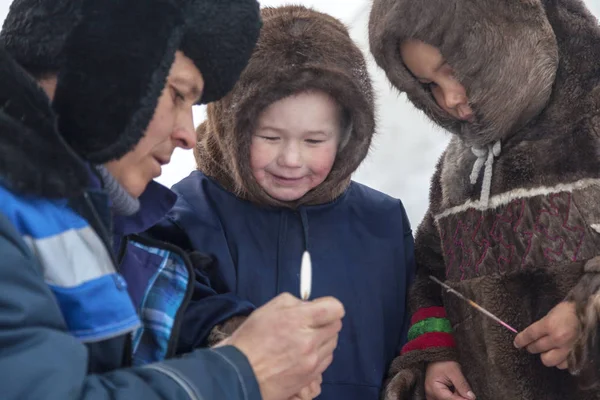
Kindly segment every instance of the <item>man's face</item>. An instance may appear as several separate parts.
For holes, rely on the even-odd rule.
[[[195,132],[193,122],[192,107],[201,97],[204,86],[204,81],[202,75],[192,61],[181,52],[177,52],[164,89],[156,107],[154,115],[143,137],[134,149],[118,160],[108,162],[104,165],[117,180],[132,196],[137,197],[141,195],[150,181],[160,175],[162,166],[168,164],[176,147],[191,149],[195,143]]]

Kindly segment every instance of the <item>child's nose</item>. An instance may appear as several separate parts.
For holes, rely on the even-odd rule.
[[[466,99],[464,95],[463,94],[456,91],[450,90],[444,92],[444,100],[446,104],[446,107],[452,109],[456,109],[457,107],[466,103]]]
[[[287,145],[283,150],[279,158],[280,165],[291,168],[298,167],[302,167],[302,158],[300,150],[297,146],[293,145]]]

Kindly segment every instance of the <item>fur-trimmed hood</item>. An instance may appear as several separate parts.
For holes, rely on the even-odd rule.
[[[88,185],[88,172],[84,164],[65,143],[56,128],[56,117],[51,108],[49,100],[45,93],[38,85],[11,57],[7,52],[0,48],[0,183],[21,194],[51,198],[71,197],[80,194]]]
[[[364,58],[358,47],[353,43],[345,26],[335,18],[301,6],[287,6],[276,8],[266,8],[262,10],[263,26],[257,46],[246,69],[230,94],[220,101],[209,105],[207,110],[208,118],[197,130],[198,141],[195,150],[198,169],[216,180],[228,190],[243,198],[262,205],[289,207],[293,208],[301,205],[322,204],[333,200],[343,193],[348,186],[352,174],[367,155],[375,128],[373,91]],[[352,121],[352,129],[348,143],[339,152],[331,172],[323,183],[293,203],[285,203],[268,196],[252,176],[250,165],[250,145],[257,118],[264,109],[276,101],[304,90],[323,90],[333,97],[348,113]]]
[[[550,100],[567,106],[575,93],[564,92],[565,80],[571,79],[559,72],[566,67],[571,74],[581,74],[589,65],[570,65],[569,54],[583,50],[591,56],[599,50],[591,49],[583,36],[595,29],[595,19],[577,1],[567,0],[578,9],[578,21],[560,21],[548,14],[556,0],[540,1],[446,0],[413,1],[409,0],[375,0],[370,17],[369,30],[371,52],[394,86],[402,92],[406,92],[411,102],[444,128],[457,135],[469,146],[482,146],[513,135],[522,127],[536,117],[547,107]],[[437,47],[467,90],[468,97],[476,116],[476,122],[459,122],[452,118],[437,105],[429,90],[417,81],[403,64],[400,54],[400,43],[407,39],[417,39]],[[583,39],[580,43],[565,43],[566,35],[571,33]],[[558,92],[560,96],[551,95]]]

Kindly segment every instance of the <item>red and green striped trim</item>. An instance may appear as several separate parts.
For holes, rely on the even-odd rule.
[[[452,334],[452,328],[450,322],[446,317],[446,313],[443,307],[429,307],[420,309],[412,316],[411,323],[411,327],[408,333],[408,343],[402,348],[402,354],[416,350],[420,350],[433,347],[454,347],[455,343]]]
[[[424,334],[409,342],[402,348],[401,353],[402,354],[417,350],[422,350],[430,348],[443,347],[455,347],[455,342],[452,334],[443,332],[430,332]]]
[[[427,308],[421,308],[414,313],[411,320],[411,326],[419,322],[428,318],[446,318],[446,313],[444,307],[429,307]]]
[[[409,341],[413,340],[422,335],[427,333],[434,332],[452,333],[451,325],[449,320],[445,318],[428,318],[415,323],[417,324],[412,325],[408,333],[408,339]]]

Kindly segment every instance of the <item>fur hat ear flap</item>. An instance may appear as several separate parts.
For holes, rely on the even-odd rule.
[[[84,0],[13,0],[11,4],[0,34],[0,41],[6,50],[13,56],[16,61],[30,73],[39,76],[59,71],[64,59],[63,48],[67,37],[79,22],[81,18],[81,10]]]
[[[576,342],[568,358],[569,371],[574,375],[579,376],[581,387],[586,388],[597,387],[600,383],[600,300],[600,257],[595,257],[587,262],[584,267],[584,274],[578,283],[568,296],[566,300],[575,302],[577,316],[580,323],[580,331]]]
[[[92,163],[100,164],[123,156],[141,139],[152,117],[184,32],[183,8],[177,2],[166,0],[139,0],[121,1],[89,0],[84,3],[82,21],[73,31],[64,46],[65,62],[60,72],[53,105],[59,117],[58,123],[60,132],[77,153]]]

